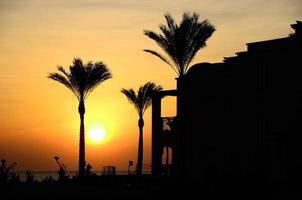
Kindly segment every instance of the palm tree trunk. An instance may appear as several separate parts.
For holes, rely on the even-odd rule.
[[[80,129],[79,146],[79,176],[82,177],[85,175],[85,140],[84,119],[85,109],[84,100],[82,99],[81,98],[78,109],[80,116]]]
[[[137,169],[136,174],[138,175],[142,175],[142,171],[143,155],[143,133],[144,121],[142,117],[141,115],[138,121],[139,131],[139,139],[138,152],[137,165]]]

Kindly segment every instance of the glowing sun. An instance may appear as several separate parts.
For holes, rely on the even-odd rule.
[[[93,128],[88,131],[88,136],[90,140],[94,143],[99,143],[103,141],[104,141],[104,140],[106,137],[106,133],[104,129],[102,128]]]

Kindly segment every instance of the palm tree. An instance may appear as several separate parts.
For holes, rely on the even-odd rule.
[[[185,126],[184,122],[186,109],[185,111],[185,82],[184,78],[190,66],[190,64],[199,50],[205,47],[207,39],[212,35],[215,30],[214,26],[209,23],[208,20],[199,21],[199,16],[196,12],[192,14],[188,13],[184,13],[181,21],[179,25],[175,23],[175,21],[168,12],[165,16],[167,25],[160,25],[159,27],[162,33],[159,34],[149,30],[145,30],[144,34],[156,42],[163,51],[168,55],[169,59],[154,50],[145,49],[145,51],[158,57],[172,68],[178,76],[177,81],[177,114],[176,118],[177,124],[176,142],[174,152],[177,157],[174,162],[176,167],[174,170],[176,174],[184,174],[184,167],[183,162],[185,158],[184,152],[185,146]]]
[[[137,93],[131,88],[129,89],[122,89],[121,91],[128,99],[131,104],[133,104],[139,116],[138,124],[139,128],[139,137],[138,152],[137,163],[136,174],[141,176],[142,172],[143,154],[143,132],[144,122],[143,117],[144,113],[149,106],[151,105],[152,101],[151,95],[153,92],[162,90],[162,86],[157,86],[156,84],[151,82],[147,82],[147,83],[140,87]]]
[[[92,91],[101,83],[108,79],[112,78],[112,75],[110,71],[104,63],[100,62],[93,63],[89,61],[87,64],[83,64],[82,60],[79,58],[75,58],[72,65],[69,67],[70,73],[66,72],[62,66],[58,66],[59,73],[49,73],[48,78],[52,79],[62,84],[72,91],[77,98],[79,102],[78,111],[80,115],[80,126],[79,149],[79,175],[80,177],[84,176],[85,172],[85,141],[84,124],[85,104],[85,100]]]
[[[172,68],[176,73],[179,77],[183,77],[188,70],[190,62],[192,61],[198,51],[202,48],[206,46],[206,41],[212,34],[215,30],[214,26],[209,23],[208,20],[199,21],[199,16],[196,12],[191,15],[190,13],[183,13],[182,20],[178,26],[175,21],[168,12],[165,16],[167,25],[160,25],[159,27],[162,33],[163,34],[158,34],[154,32],[149,30],[145,30],[144,34],[156,42],[167,55],[169,56],[170,60],[165,57],[159,53],[155,51],[147,49],[143,50],[154,55],[158,57]]]

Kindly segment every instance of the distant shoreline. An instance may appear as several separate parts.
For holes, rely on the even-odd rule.
[[[44,170],[39,170],[37,171],[31,171],[32,175],[34,176],[34,180],[37,181],[41,181],[47,177],[51,177],[50,176],[55,180],[58,180],[59,174],[58,176],[58,171],[52,171],[54,170],[47,171],[49,170],[42,171]],[[23,171],[16,171],[16,173],[20,176],[20,180],[23,181],[27,180],[26,179],[26,170],[21,170]],[[66,175],[69,175],[69,178],[72,178],[75,174],[76,176],[77,171],[66,171]],[[116,175],[127,175],[129,171],[123,170],[120,171],[116,171]],[[102,171],[101,170],[91,171],[97,175],[102,175]],[[144,170],[143,173],[144,174],[148,175],[152,173],[151,172],[150,170]],[[134,171],[131,171],[131,174],[134,174]]]

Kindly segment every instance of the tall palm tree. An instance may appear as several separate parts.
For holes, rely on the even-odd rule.
[[[87,64],[83,64],[82,60],[79,58],[75,58],[72,65],[69,67],[70,73],[66,72],[62,66],[58,66],[59,73],[49,73],[48,78],[52,79],[62,84],[72,91],[77,98],[79,102],[78,111],[80,115],[80,126],[79,149],[79,175],[80,177],[84,176],[85,172],[85,141],[84,124],[85,104],[85,100],[92,91],[101,83],[108,79],[112,78],[112,75],[110,71],[104,63],[100,62],[93,63],[89,61]]]
[[[143,117],[144,113],[149,106],[151,105],[152,101],[151,95],[153,92],[162,90],[162,86],[157,86],[156,84],[151,82],[148,82],[142,86],[138,89],[137,94],[132,88],[128,89],[122,89],[121,91],[128,99],[131,104],[133,104],[139,116],[138,124],[139,128],[139,137],[138,152],[137,163],[136,174],[141,176],[142,172],[143,154],[143,133],[144,121]]]
[[[158,57],[172,68],[178,76],[177,81],[177,116],[176,120],[177,122],[176,143],[173,151],[178,158],[173,161],[176,167],[174,170],[176,174],[183,174],[185,170],[183,163],[185,159],[184,148],[185,150],[185,126],[184,122],[185,116],[185,83],[184,78],[190,66],[189,66],[199,50],[205,47],[207,39],[212,35],[216,28],[206,20],[199,21],[199,16],[196,12],[192,14],[188,13],[184,13],[181,21],[179,25],[175,23],[175,21],[168,12],[165,16],[167,25],[161,24],[159,27],[161,31],[159,34],[149,30],[145,30],[144,34],[156,42],[161,49],[168,55],[169,59],[168,59],[160,53],[153,50],[145,49],[145,51]]]
[[[145,30],[144,34],[156,42],[163,51],[169,56],[170,60],[169,61],[166,57],[155,51],[147,49],[143,50],[154,55],[158,57],[172,68],[176,73],[180,77],[185,75],[189,67],[190,62],[192,61],[198,51],[202,48],[206,46],[206,41],[212,34],[215,30],[214,26],[209,23],[208,20],[199,21],[199,16],[196,12],[191,15],[190,13],[183,13],[182,20],[178,26],[175,21],[168,12],[165,16],[167,25],[160,25],[159,27],[162,33],[163,34],[158,34],[154,32],[149,30]]]

